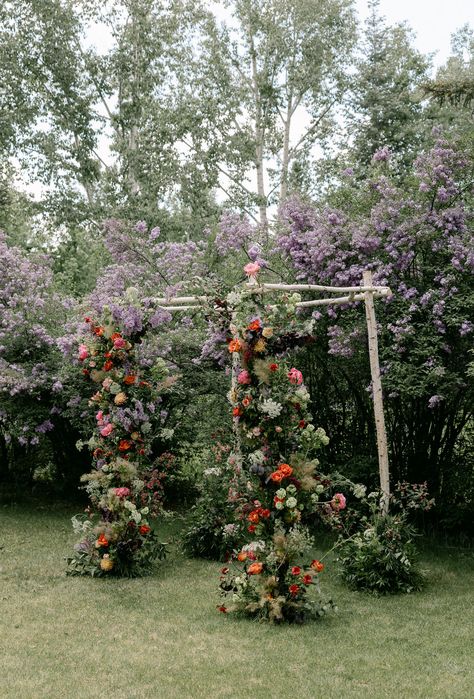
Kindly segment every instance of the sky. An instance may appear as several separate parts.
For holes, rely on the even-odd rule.
[[[474,27],[474,0],[380,0],[380,13],[385,16],[389,24],[406,21],[415,32],[416,36],[415,45],[421,52],[428,53],[437,52],[434,61],[436,66],[445,62],[450,53],[450,40],[451,34],[466,23]],[[356,0],[355,5],[360,16],[363,20],[368,14],[368,0]]]

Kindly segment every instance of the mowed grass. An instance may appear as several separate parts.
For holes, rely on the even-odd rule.
[[[190,698],[255,699],[311,697],[437,698],[474,697],[474,552],[432,547],[424,553],[423,563],[430,580],[424,592],[408,596],[377,598],[349,591],[339,583],[330,560],[321,578],[325,594],[337,601],[339,613],[305,626],[268,626],[219,614],[215,608],[219,601],[216,590],[220,564],[185,558],[174,545],[170,558],[158,565],[153,576],[132,580],[66,578],[64,557],[70,552],[74,540],[69,521],[72,511],[0,506],[0,699],[113,698],[117,699]],[[160,530],[165,540],[177,534],[180,522],[167,522]]]

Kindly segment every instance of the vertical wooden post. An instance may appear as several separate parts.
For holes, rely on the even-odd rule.
[[[385,515],[388,511],[390,491],[388,450],[383,405],[383,399],[379,361],[377,329],[373,295],[372,291],[366,291],[364,296],[368,336],[369,355],[372,383],[374,411],[377,441],[380,482],[382,494],[382,510]],[[363,285],[373,287],[373,277],[371,271],[364,271],[363,276]]]

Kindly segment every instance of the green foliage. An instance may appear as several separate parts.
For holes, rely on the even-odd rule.
[[[415,531],[402,515],[388,515],[378,514],[365,524],[361,531],[343,542],[339,551],[342,578],[351,588],[376,593],[408,593],[421,589],[424,580],[417,563],[417,555],[413,540]]]

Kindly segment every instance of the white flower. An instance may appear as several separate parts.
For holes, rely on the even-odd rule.
[[[365,496],[366,492],[366,486],[365,486],[361,484],[355,484],[353,488],[353,493],[356,498],[361,499]]]
[[[278,500],[275,504],[275,508],[278,510],[282,510],[284,507],[284,503],[279,501]]]
[[[223,526],[223,533],[224,537],[229,537],[233,535],[236,531],[237,529],[237,525],[233,523],[230,523]]]
[[[242,547],[242,551],[247,551],[253,552],[260,551],[264,551],[266,546],[265,542],[262,540],[256,540]]]
[[[221,469],[217,467],[210,467],[212,468],[208,468],[203,471],[203,475],[208,476],[214,475],[219,476],[221,473]]]
[[[142,515],[146,515],[149,514],[149,508],[147,507],[143,508],[140,511]]]
[[[326,434],[324,429],[320,427],[316,429],[316,434],[319,438],[322,444],[326,446],[329,442],[330,441]]]
[[[286,497],[286,490],[283,488],[281,488],[276,491],[276,496],[281,499]]]
[[[316,493],[320,494],[324,492],[324,486],[322,484],[318,484],[315,489],[316,491]]]
[[[286,501],[286,506],[289,508],[295,508],[297,504],[297,502],[296,498],[292,497],[289,497]]]
[[[174,429],[168,428],[162,428],[160,432],[160,436],[165,440],[171,440],[174,434]]]
[[[262,402],[259,407],[260,411],[267,415],[271,418],[275,418],[279,416],[282,411],[282,405],[270,399],[268,399]]]
[[[289,493],[293,495],[296,493],[296,487],[292,484],[288,486],[286,490],[287,490],[287,493]]]
[[[230,306],[238,305],[241,302],[242,298],[242,294],[238,292],[234,291],[230,291],[226,298],[227,302]]]
[[[295,392],[294,394],[297,399],[302,403],[307,403],[310,399],[310,395],[308,391],[305,386],[300,386]]]
[[[259,465],[263,463],[265,459],[265,456],[261,450],[256,450],[256,451],[250,454],[248,458],[252,465]]]
[[[131,512],[132,512],[136,510],[136,508],[135,504],[127,500],[123,501],[123,507],[127,509]]]

